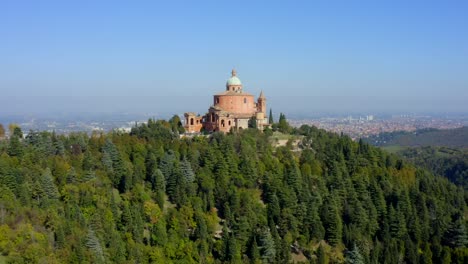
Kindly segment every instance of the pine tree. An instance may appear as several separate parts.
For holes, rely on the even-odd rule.
[[[19,137],[15,135],[14,135],[10,137],[9,144],[7,151],[8,155],[13,156],[18,156],[16,157],[22,156],[23,152],[23,147]]]
[[[261,244],[261,254],[262,258],[265,263],[274,263],[275,261],[276,253],[276,249],[274,240],[271,234],[269,229],[266,229],[262,232],[260,240]]]
[[[124,178],[125,176],[129,176],[125,169],[124,164],[119,151],[115,145],[110,138],[107,138],[102,150],[103,152],[102,162],[111,173],[111,179],[114,187],[118,188],[120,192],[125,192],[131,184],[131,180]],[[84,141],[83,137],[79,138]]]
[[[166,222],[163,220],[165,219],[161,219],[153,225],[151,231],[151,245],[154,246],[162,246],[166,245],[168,237],[167,238],[166,226]]]
[[[460,216],[457,220],[451,223],[450,224],[443,238],[444,238],[444,243],[449,246],[453,248],[461,247],[465,247],[468,246],[468,237],[465,224],[463,222],[461,217]]]
[[[65,147],[62,140],[60,138],[56,138],[53,142],[53,144],[55,151],[55,155],[62,156],[66,155],[65,154]]]
[[[272,114],[272,110],[270,107],[269,119],[269,123],[271,126],[274,122],[273,113]]]
[[[90,181],[96,179],[96,175],[94,171],[91,170],[86,172],[85,173],[83,177],[83,181],[85,182]]]
[[[313,206],[311,203],[307,211],[307,216],[304,220],[306,221],[306,226],[308,226],[309,230],[308,229],[309,233],[311,239],[316,239],[314,240],[319,241],[323,239],[325,234],[325,230],[319,215],[317,206]]]
[[[151,177],[152,177],[152,187],[156,194],[156,201],[158,204],[160,208],[164,208],[165,194],[166,185],[164,176],[162,172],[159,169],[155,168]]]
[[[77,179],[77,175],[76,171],[74,167],[71,167],[67,173],[66,180],[67,183],[70,184],[76,183]]]
[[[321,242],[318,248],[316,253],[318,262],[318,264],[328,264],[329,262],[329,258],[326,252],[324,247]]]
[[[176,159],[173,151],[169,151],[165,153],[160,162],[159,167],[165,178],[166,182],[167,182],[173,172],[174,163]]]
[[[23,134],[22,130],[18,125],[14,124],[10,124],[10,135],[13,136],[20,138],[23,138]]]
[[[343,228],[342,223],[342,219],[340,215],[335,201],[330,195],[324,202],[322,209],[321,218],[323,221],[327,241],[329,241],[331,245],[336,245],[341,242],[342,238],[342,230]]]
[[[351,251],[347,251],[346,256],[345,263],[348,264],[364,264],[365,262],[363,257],[360,252],[358,247],[354,244],[353,248]]]
[[[89,150],[84,153],[83,161],[82,166],[83,171],[84,170],[92,170],[96,169],[96,163],[94,158],[90,150]],[[109,153],[105,159],[104,156],[105,152],[103,155],[103,162],[107,168],[111,168],[112,166],[112,164]],[[104,162],[105,160],[105,164]]]
[[[40,182],[43,189],[48,199],[56,199],[59,197],[59,193],[57,188],[54,182],[51,172],[49,168],[47,168],[42,175],[40,179]]]
[[[430,244],[429,243],[425,243],[425,246],[423,250],[423,254],[421,255],[421,259],[420,263],[425,264],[432,264],[432,252],[430,248]]]
[[[184,157],[184,158],[180,164],[180,168],[182,172],[184,179],[186,183],[192,183],[195,179],[195,174],[192,169],[190,162]]]
[[[249,249],[249,254],[251,259],[253,263],[256,263],[259,259],[260,261],[260,252],[256,237],[257,236],[253,235],[253,240]]]
[[[104,258],[104,253],[101,245],[98,238],[97,237],[92,229],[89,229],[86,238],[85,246],[92,250],[95,255],[96,260],[95,258],[96,263],[104,263],[105,259]]]
[[[278,124],[278,130],[283,133],[289,133],[291,130],[291,128],[288,122],[287,121],[286,116],[282,113],[280,113],[280,116]]]

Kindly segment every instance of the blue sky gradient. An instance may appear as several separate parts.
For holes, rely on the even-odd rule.
[[[173,106],[175,112],[183,109],[201,111],[207,109],[213,93],[223,90],[231,69],[236,68],[246,91],[257,94],[263,89],[273,108],[299,112],[336,110],[343,111],[468,111],[468,1],[35,1],[0,1],[0,102],[6,111],[42,112],[53,111],[161,111]]]

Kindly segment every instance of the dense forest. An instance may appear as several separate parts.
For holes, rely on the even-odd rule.
[[[437,175],[441,175],[447,177],[452,182],[465,188],[465,195],[468,195],[468,149],[460,148],[436,147],[426,146],[428,147],[414,147],[404,148],[395,153],[403,157],[407,160],[417,165],[425,168]],[[467,197],[466,201],[468,201]]]
[[[468,127],[460,127],[462,128],[450,129],[422,129],[411,132],[401,131],[381,133],[377,135],[373,135],[365,139],[368,142],[377,146],[409,146],[413,147],[420,146],[434,146],[441,147],[464,148],[468,148]]]
[[[285,146],[272,147],[272,130],[261,132],[254,128],[227,134],[214,133],[208,136],[180,137],[183,129],[177,116],[168,121],[154,120],[135,126],[129,134],[119,132],[86,134],[77,133],[66,136],[52,133],[30,131],[24,139],[20,127],[13,127],[10,139],[0,141],[0,262],[13,263],[286,263],[291,262],[316,263],[468,263],[466,205],[462,188],[362,141],[354,142],[349,137],[306,126],[295,129],[288,127],[284,117],[274,128],[293,137]]]

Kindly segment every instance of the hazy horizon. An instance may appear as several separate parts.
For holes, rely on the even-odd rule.
[[[276,112],[295,113],[322,112],[468,112],[468,35],[464,34],[468,23],[468,3],[462,3],[393,1],[388,3],[363,1],[358,4],[301,1],[290,3],[236,1],[224,3],[218,2],[157,3],[152,1],[133,3],[110,1],[66,3],[59,1],[3,1],[0,5],[0,36],[4,41],[0,42],[0,112],[4,114],[77,113],[180,113],[191,111],[204,114],[212,102],[212,95],[225,89],[225,82],[232,68],[236,68],[247,92],[257,96],[262,89],[268,99],[267,106]]]

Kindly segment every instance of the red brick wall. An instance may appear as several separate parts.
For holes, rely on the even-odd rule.
[[[214,105],[222,108],[223,110],[238,114],[251,114],[253,115],[256,111],[256,106],[253,95],[214,95]]]

